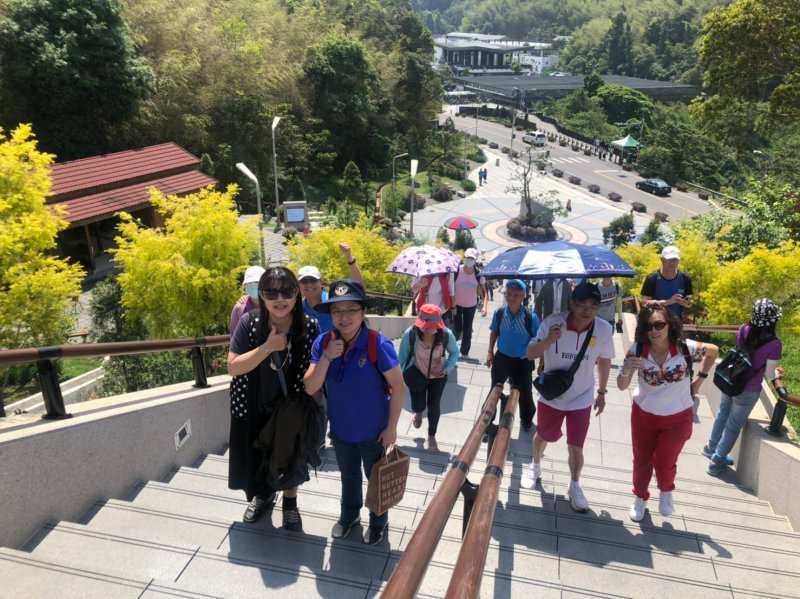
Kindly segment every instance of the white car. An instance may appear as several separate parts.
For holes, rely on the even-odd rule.
[[[537,147],[542,147],[546,145],[546,136],[544,132],[538,131],[523,136],[523,142],[531,145]]]

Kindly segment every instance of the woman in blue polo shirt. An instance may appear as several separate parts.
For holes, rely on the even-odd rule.
[[[312,395],[325,386],[333,444],[341,474],[342,486],[341,514],[332,531],[332,538],[345,538],[360,521],[360,511],[363,505],[361,469],[368,478],[373,465],[384,455],[385,449],[396,441],[396,431],[405,393],[405,385],[396,352],[391,340],[368,329],[364,320],[366,296],[363,286],[354,280],[339,280],[331,284],[327,302],[318,305],[317,310],[330,313],[333,324],[332,332],[318,336],[312,348],[311,365],[305,376],[306,391]],[[388,522],[388,514],[378,515],[370,512],[370,525],[363,542],[376,545],[383,539]]]

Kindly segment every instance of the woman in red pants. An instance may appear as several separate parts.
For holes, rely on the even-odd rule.
[[[628,388],[634,373],[638,372],[638,388],[634,394],[631,419],[633,454],[633,491],[636,496],[629,513],[632,520],[637,522],[643,519],[650,494],[648,488],[654,469],[660,494],[658,511],[664,516],[670,516],[674,511],[672,493],[677,470],[677,460],[685,442],[691,437],[693,422],[693,400],[713,365],[718,352],[717,346],[690,340],[683,341],[681,323],[664,305],[652,304],[643,308],[638,317],[634,344],[629,351],[616,381],[621,390]],[[691,361],[702,361],[699,369],[692,369]],[[696,372],[695,379],[691,380],[692,371]]]

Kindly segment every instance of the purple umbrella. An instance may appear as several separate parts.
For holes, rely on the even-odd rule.
[[[460,258],[448,249],[435,247],[427,245],[410,247],[402,251],[388,267],[387,272],[397,273],[417,277],[455,272],[459,269]]]

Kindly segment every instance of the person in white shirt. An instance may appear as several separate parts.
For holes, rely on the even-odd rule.
[[[439,306],[442,310],[444,322],[448,329],[452,327],[454,314],[456,309],[455,298],[455,287],[454,276],[451,272],[434,275],[427,275],[414,278],[411,287],[416,296],[415,302],[418,313],[422,305],[431,304]]]
[[[539,392],[537,415],[537,430],[533,443],[533,460],[520,481],[524,487],[533,488],[541,475],[541,460],[547,445],[561,438],[563,424],[566,419],[567,441],[571,479],[568,496],[572,509],[578,512],[588,512],[589,504],[578,482],[584,462],[583,447],[589,429],[592,405],[598,416],[604,410],[607,383],[610,374],[611,360],[614,356],[613,329],[606,321],[597,317],[601,298],[598,286],[584,281],[572,290],[569,312],[554,314],[546,318],[539,328],[537,335],[528,346],[528,360],[544,357],[544,373],[569,369],[577,359],[589,335],[585,353],[569,387],[563,394],[548,401]],[[599,389],[595,390],[595,363],[598,369]]]
[[[598,285],[601,295],[601,304],[598,316],[611,324],[618,333],[622,333],[622,295],[619,284],[610,277],[604,277]]]
[[[648,304],[638,314],[634,344],[628,352],[617,381],[620,390],[627,390],[634,373],[638,373],[638,388],[634,393],[631,419],[633,460],[633,485],[635,497],[629,513],[631,519],[637,522],[643,519],[650,494],[648,489],[654,469],[660,493],[659,510],[663,516],[670,516],[674,511],[672,492],[675,487],[678,457],[686,441],[691,437],[693,425],[693,398],[698,392],[713,365],[718,354],[717,346],[690,340],[682,341],[682,326],[680,320],[664,304]],[[703,359],[695,380],[691,380],[692,369],[691,362]]]

